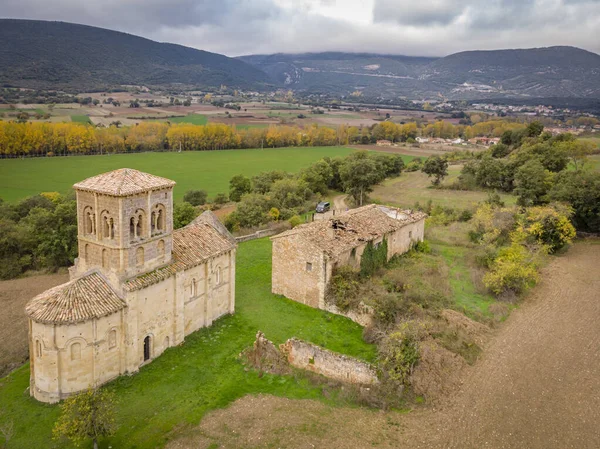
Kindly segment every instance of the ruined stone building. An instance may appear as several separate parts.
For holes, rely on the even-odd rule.
[[[220,316],[234,312],[236,242],[211,212],[206,212],[184,228],[173,231],[173,181],[130,169],[121,169],[87,179],[74,185],[77,197],[79,255],[70,271],[70,281],[49,290],[32,299],[25,308],[29,319],[30,359],[30,394],[42,402],[56,402],[76,392],[103,384],[125,373],[132,373],[161,354],[167,348],[180,344],[188,334],[209,325]]]
[[[328,283],[336,267],[347,265],[359,268],[362,254],[369,241],[377,247],[386,238],[388,247],[388,260],[395,255],[407,252],[413,243],[423,240],[426,214],[419,212],[404,211],[377,205],[368,205],[328,219],[305,224],[271,238],[273,243],[272,262],[272,292],[316,308],[325,309],[325,295]]]

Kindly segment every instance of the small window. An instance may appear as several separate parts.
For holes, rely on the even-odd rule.
[[[164,258],[165,254],[165,244],[164,240],[160,240],[158,243],[158,256],[160,259]]]
[[[110,260],[109,253],[107,249],[103,249],[102,252],[102,267],[105,269],[109,269],[110,267]]]
[[[374,248],[377,249],[380,247],[381,243],[382,242],[378,242],[374,244]]]
[[[198,294],[198,282],[194,277],[191,282],[190,289],[190,293],[191,297],[196,297]]]
[[[81,344],[79,343],[73,343],[71,346],[71,360],[79,360],[81,357]]]
[[[117,331],[113,329],[113,330],[110,331],[109,336],[109,349],[115,348],[117,345]]]
[[[164,343],[164,347],[165,349],[169,347],[170,345],[170,341],[168,335],[166,338],[165,336]]]
[[[312,270],[312,263],[308,262],[306,264],[306,270],[307,272],[311,272]]]
[[[222,280],[221,272],[221,268],[219,267],[218,267],[215,272],[215,279],[216,285],[220,285]]]
[[[36,340],[36,354],[38,358],[41,358],[42,356],[42,344],[40,340]]]
[[[409,238],[412,239],[412,231],[409,231]]]

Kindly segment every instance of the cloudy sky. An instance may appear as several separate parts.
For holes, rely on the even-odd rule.
[[[333,50],[431,56],[441,56],[463,50],[537,47],[559,45],[574,45],[600,54],[600,0],[299,0],[0,0],[0,17],[57,20],[93,25],[127,32],[159,41],[176,43],[233,56],[256,53],[321,51]]]

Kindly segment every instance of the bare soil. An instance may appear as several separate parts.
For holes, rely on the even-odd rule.
[[[28,325],[24,310],[26,304],[30,299],[48,289],[68,281],[68,274],[54,274],[52,275],[42,275],[13,280],[0,281],[0,377],[19,366],[28,358]]]
[[[473,448],[590,449],[600,447],[600,286],[600,240],[588,240],[574,245],[566,255],[556,257],[544,271],[541,283],[498,329],[473,367],[464,367],[462,379],[455,384],[456,392],[441,404],[416,408],[410,413],[383,412],[361,409],[335,408],[316,401],[291,400],[265,396],[241,398],[228,408],[210,413],[197,428],[191,429],[169,444],[168,448],[303,448],[318,447],[363,448],[375,446],[382,448]]]

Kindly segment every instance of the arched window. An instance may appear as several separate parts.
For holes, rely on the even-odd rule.
[[[130,222],[130,240],[133,241],[135,240],[136,236],[136,221],[135,217],[131,217]]]
[[[86,264],[89,263],[90,259],[90,251],[89,244],[85,244],[84,249],[84,259]]]
[[[109,343],[109,349],[115,348],[117,345],[117,331],[114,329],[109,332],[108,345]]]
[[[95,232],[95,216],[93,213],[93,209],[89,206],[84,209],[83,223],[84,221],[84,234],[88,235],[96,233]]]
[[[109,269],[110,267],[110,259],[109,252],[107,249],[103,249],[102,252],[102,267],[106,269]]]
[[[164,347],[165,349],[169,347],[170,341],[168,335],[166,338],[165,336],[164,343]]]
[[[39,358],[43,357],[42,356],[42,344],[40,340],[36,340],[36,345],[35,343],[36,351],[36,356]]]
[[[164,232],[166,229],[165,222],[165,218],[166,210],[164,204],[158,204],[154,206],[151,216],[151,223],[153,232]]]
[[[81,344],[77,342],[71,345],[71,360],[79,360],[81,357]]]
[[[158,256],[160,259],[164,258],[165,254],[165,244],[164,240],[160,240],[158,243],[157,247],[158,251]]]
[[[190,285],[190,293],[191,297],[196,297],[198,294],[198,281],[194,278],[193,278]]]
[[[215,271],[215,281],[216,285],[220,285],[222,281],[222,277],[221,268],[219,267],[217,267]]]
[[[138,247],[136,251],[136,263],[137,267],[142,267],[144,264],[144,248],[142,247]]]
[[[143,353],[144,361],[150,360],[151,356],[151,338],[150,336],[146,336],[144,340]]]

